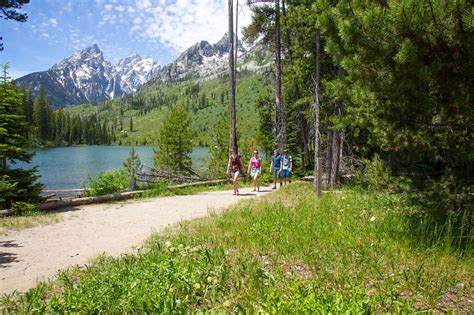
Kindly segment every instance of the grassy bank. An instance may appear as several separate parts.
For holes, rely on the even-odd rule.
[[[421,209],[412,203],[407,196],[367,193],[350,190],[328,193],[318,200],[312,194],[309,185],[293,185],[261,199],[240,203],[230,211],[181,224],[164,234],[152,237],[142,251],[135,255],[126,255],[119,258],[101,256],[85,268],[61,272],[56,281],[40,285],[23,295],[3,298],[2,303],[7,310],[18,311],[117,312],[144,311],[148,312],[218,310],[232,311],[249,310],[268,312],[344,312],[438,310],[454,309],[463,312],[472,312],[474,264],[471,232],[469,242],[461,249],[452,243],[447,229],[425,229],[419,215]]]
[[[0,233],[3,233],[9,230],[18,230],[26,228],[29,228],[40,225],[46,225],[56,223],[60,221],[61,219],[56,213],[46,212],[40,210],[32,211],[11,216],[0,217]]]

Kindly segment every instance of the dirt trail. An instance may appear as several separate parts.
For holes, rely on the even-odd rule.
[[[183,220],[207,216],[210,211],[215,211],[229,206],[243,199],[261,196],[272,190],[266,187],[262,187],[262,192],[252,193],[250,188],[241,188],[241,196],[233,196],[231,191],[216,191],[184,196],[165,197],[106,204],[82,206],[58,214],[64,218],[59,223],[15,231],[8,231],[0,236],[0,294],[10,293],[15,290],[24,291],[34,286],[37,281],[42,281],[54,276],[58,269],[63,269],[76,264],[82,265],[99,254],[105,253],[115,255],[131,251],[142,244],[152,233]]]

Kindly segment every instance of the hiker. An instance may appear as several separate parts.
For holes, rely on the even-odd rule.
[[[281,159],[281,165],[282,163],[281,172],[281,176],[283,180],[283,184],[286,185],[288,179],[289,183],[291,183],[291,178],[292,166],[292,157],[288,154],[288,150],[285,149],[283,152],[283,155]]]
[[[249,162],[248,169],[247,173],[248,172],[253,180],[253,184],[254,188],[252,191],[254,192],[258,190],[259,191],[260,191],[260,187],[258,183],[258,179],[262,172],[261,169],[262,165],[261,164],[261,159],[259,158],[259,154],[257,150],[255,150]]]
[[[227,174],[232,178],[234,191],[234,195],[239,195],[238,184],[238,178],[242,172],[242,165],[240,157],[237,152],[237,148],[234,147],[230,156],[227,168]]]
[[[277,189],[276,184],[278,179],[280,179],[280,188],[282,185],[281,176],[281,156],[279,153],[278,149],[275,149],[274,154],[272,157],[272,163],[271,161],[270,171],[272,175],[274,184],[272,189]]]

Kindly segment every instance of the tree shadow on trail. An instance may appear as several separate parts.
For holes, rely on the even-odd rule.
[[[18,262],[17,254],[8,252],[0,251],[0,268],[5,268],[9,267],[8,265],[15,262]],[[13,241],[9,240],[10,241],[0,241],[0,248],[10,248],[23,247]]]

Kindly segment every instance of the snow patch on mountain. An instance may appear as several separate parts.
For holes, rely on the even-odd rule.
[[[93,45],[71,55],[44,72],[33,73],[15,80],[18,83],[22,83],[32,88],[34,93],[38,94],[41,84],[45,89],[47,94],[51,96],[53,107],[68,106],[84,103],[96,103],[104,100],[122,96],[135,91],[152,77],[160,67],[152,58],[143,58],[136,53],[120,60],[117,64],[113,65],[104,59],[103,53],[97,44]]]

